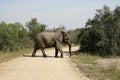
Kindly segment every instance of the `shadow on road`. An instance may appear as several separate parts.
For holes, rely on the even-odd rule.
[[[35,58],[39,57],[44,58],[60,58],[60,55],[59,57],[55,57],[53,56],[47,55],[47,57],[43,57],[42,55],[36,55],[33,57],[32,56],[32,55],[27,54],[23,54],[23,57],[29,57]]]
[[[63,51],[63,53],[69,53],[69,51]],[[71,51],[71,53],[75,53],[77,51]]]
[[[23,57],[32,57],[32,55],[27,54],[23,54]],[[35,55],[37,56],[33,56],[36,57],[44,57],[41,55]],[[49,58],[56,58],[53,56],[46,56]]]
[[[31,54],[23,54],[23,57],[32,57],[32,55]],[[63,51],[63,54],[65,54],[65,55],[69,55],[69,51]],[[47,55],[47,58],[56,58],[56,57],[53,56]],[[37,55],[33,57],[41,57],[44,58],[42,55]],[[75,53],[76,51],[71,51],[72,55]],[[59,58],[58,56],[57,58]],[[46,58],[46,57],[45,57]]]

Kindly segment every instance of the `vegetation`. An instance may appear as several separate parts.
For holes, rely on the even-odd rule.
[[[78,37],[78,36],[82,29],[78,29],[74,30],[69,30],[68,32],[70,36],[71,42],[73,44],[79,45],[78,44],[80,43]]]
[[[46,31],[45,30],[47,26],[44,24],[42,24],[36,21],[38,20],[35,18],[31,18],[31,21],[27,22],[26,25],[29,30],[29,36],[32,37],[30,38],[34,40],[35,36],[40,32]]]
[[[46,26],[47,25],[38,23],[36,18],[32,18],[30,22],[26,23],[26,25],[28,28],[28,29],[20,23],[16,22],[17,23],[8,23],[8,24],[2,21],[1,23],[0,21],[0,50],[3,51],[7,51],[11,52],[13,51],[17,51],[21,49],[28,48],[32,46],[33,46],[33,40],[31,40],[31,38],[34,39],[33,38],[36,34],[45,30]]]
[[[93,19],[88,19],[88,21],[86,23],[86,27],[80,32],[78,36],[80,44],[80,51],[89,53],[94,54],[98,54],[104,56],[111,55],[115,56],[119,56],[120,54],[120,7],[116,7],[115,10],[111,11],[109,7],[108,6],[104,6],[103,9],[99,9],[95,15]]]
[[[105,5],[102,9],[97,10],[97,11],[93,19],[88,19],[88,22],[87,20],[85,28],[78,29],[78,32],[75,31],[77,30],[71,31],[69,32],[73,39],[72,40],[73,43],[76,44],[74,43],[80,44],[79,50],[72,58],[73,62],[75,62],[77,66],[83,74],[87,75],[86,76],[95,80],[120,80],[120,70],[119,70],[116,68],[117,62],[116,62],[110,66],[106,69],[102,67],[100,67],[96,61],[100,59],[103,59],[103,57],[114,56],[120,56],[120,8],[119,6],[115,8],[115,9],[111,11],[109,7]],[[117,67],[119,67],[118,65]],[[98,56],[99,55],[101,56]]]
[[[30,47],[29,46],[30,41],[31,43],[29,36],[28,38],[28,34],[27,30],[23,27],[24,26],[17,22],[15,23],[10,23],[8,24],[4,22],[1,22],[0,25],[0,50],[7,51],[11,51],[9,52],[16,51],[19,49]],[[28,44],[26,44],[27,42]]]
[[[99,57],[100,56],[93,56],[89,54],[86,54],[77,52],[76,55],[73,55],[72,60],[73,62],[77,64],[76,66],[78,67],[83,74],[89,78],[93,79],[94,80],[120,80],[120,70],[117,70],[116,68],[116,64],[111,64],[114,65],[107,68],[107,69],[100,67],[96,61],[103,58]]]
[[[8,52],[0,51],[0,63],[6,61],[10,60],[17,57],[22,56],[24,54],[33,52],[32,51],[32,49],[30,48],[25,48],[27,49],[23,49],[16,52],[10,52],[12,53]]]

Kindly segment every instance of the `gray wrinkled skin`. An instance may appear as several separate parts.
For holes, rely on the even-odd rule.
[[[55,47],[55,57],[58,57],[58,51],[60,51],[61,55],[60,54],[61,59],[63,56],[63,52],[62,48],[61,43],[67,43],[69,46],[69,50],[70,56],[71,58],[71,47],[69,35],[65,32],[63,31],[58,31],[56,32],[43,32],[38,34],[35,38],[34,51],[33,49],[32,57],[34,57],[36,53],[37,50],[40,49],[41,49],[43,56],[43,57],[47,57],[46,53],[45,52],[45,48]]]

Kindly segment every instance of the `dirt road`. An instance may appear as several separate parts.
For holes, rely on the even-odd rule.
[[[0,64],[0,80],[89,80],[88,78],[84,76],[79,72],[78,71],[75,67],[71,65],[70,59],[68,55],[65,55],[69,53],[65,53],[64,55],[64,58],[56,58],[52,57],[54,56],[54,49],[50,49],[46,50],[46,52],[49,57],[47,58],[45,58],[41,57],[41,52],[39,51],[37,52],[37,56],[39,57],[21,57],[11,60],[7,62],[4,62]],[[72,50],[73,51],[78,49],[78,47],[73,47]],[[69,49],[65,48],[63,49],[66,51]]]

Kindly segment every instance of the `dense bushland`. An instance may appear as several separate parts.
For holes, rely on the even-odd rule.
[[[27,48],[33,46],[33,37],[34,39],[33,35],[34,36],[39,32],[41,32],[45,30],[46,26],[45,24],[40,24],[39,21],[38,23],[36,18],[32,18],[31,21],[27,22],[26,24],[27,28],[20,23],[18,22],[13,23],[9,23],[3,22],[5,21],[0,22],[0,50],[3,51],[10,51],[10,52],[19,50],[20,49]]]
[[[94,19],[88,19],[88,21],[86,23],[86,27],[79,33],[78,38],[78,39],[80,43],[80,51],[89,53],[103,55],[103,56],[107,55],[111,55],[118,56],[120,55],[120,7],[117,7],[113,10],[109,10],[111,9],[107,6],[104,6],[103,9],[101,9],[97,10],[97,11],[94,17],[92,18]]]

